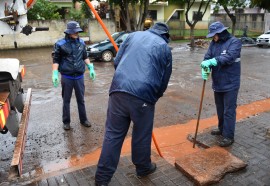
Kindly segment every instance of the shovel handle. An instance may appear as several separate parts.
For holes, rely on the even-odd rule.
[[[153,140],[159,155],[159,156],[163,158],[162,154],[161,153],[160,149],[157,143],[154,133],[152,131],[152,138]]]
[[[198,130],[199,126],[200,117],[201,113],[203,100],[205,88],[206,82],[206,80],[203,81],[203,86],[202,90],[200,103],[198,116],[196,128],[195,134],[193,142],[193,148],[195,148],[196,141],[197,135]]]

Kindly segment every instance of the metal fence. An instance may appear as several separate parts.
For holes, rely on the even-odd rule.
[[[254,21],[252,22],[236,22],[235,33],[235,35],[240,37],[244,34],[245,30],[246,29],[247,29],[246,34],[247,32],[248,37],[249,35],[253,37],[262,34],[264,31],[265,22],[260,22]],[[186,22],[185,21],[171,20],[166,23],[168,24],[170,28],[170,32],[173,38],[178,39],[189,38],[190,32],[190,28]],[[209,25],[215,21],[201,21],[196,24],[194,31],[195,38],[199,38],[203,37],[207,34]],[[229,31],[231,32],[232,25],[232,21],[222,21],[223,24],[227,27],[229,27]]]

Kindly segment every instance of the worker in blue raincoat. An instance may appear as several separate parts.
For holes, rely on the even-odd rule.
[[[54,46],[53,51],[53,63],[52,67],[53,69],[52,76],[52,80],[54,87],[57,87],[60,81],[58,75],[60,71],[61,75],[61,83],[62,89],[63,107],[62,118],[63,126],[64,130],[70,130],[70,121],[71,123],[70,114],[70,103],[72,95],[74,89],[78,107],[80,123],[86,127],[91,127],[91,122],[87,118],[85,106],[84,95],[85,89],[84,80],[85,64],[89,70],[89,76],[93,81],[96,76],[93,63],[91,63],[87,55],[84,41],[79,37],[79,32],[83,31],[80,27],[79,23],[75,21],[71,21],[67,23],[67,29],[63,32],[65,33],[65,37],[57,41]]]
[[[118,52],[114,62],[116,70],[110,87],[105,134],[101,153],[96,172],[95,179],[96,185],[108,185],[117,167],[123,142],[130,126],[131,121],[133,122],[132,141],[132,161],[136,167],[136,172],[138,177],[146,176],[152,173],[156,170],[156,164],[151,161],[151,139],[152,135],[155,105],[158,100],[166,90],[172,70],[172,56],[171,51],[168,45],[169,39],[169,27],[163,23],[156,23],[153,27],[145,31],[138,31],[130,34],[122,44]]]
[[[211,131],[211,135],[221,135],[221,139],[218,144],[222,147],[230,146],[234,142],[234,138],[236,119],[237,97],[240,86],[241,66],[241,48],[242,44],[240,40],[231,35],[227,30],[228,27],[226,27],[220,22],[215,22],[210,25],[209,30],[208,38],[212,37],[213,39],[211,42],[207,52],[205,55],[204,60],[201,64],[202,72],[202,79],[207,80],[210,73],[212,70],[212,88],[214,92],[214,96],[218,118],[218,128]]]

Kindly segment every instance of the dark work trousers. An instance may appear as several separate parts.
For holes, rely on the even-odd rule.
[[[132,163],[136,166],[136,170],[137,174],[143,174],[148,171],[151,165],[151,141],[153,126],[154,113],[155,109],[155,105],[147,103],[142,100],[128,94],[124,93],[117,92],[110,95],[108,105],[107,115],[106,126],[102,150],[98,164],[95,179],[97,183],[109,183],[113,175],[116,170],[119,160],[122,146],[124,139],[128,131],[131,121],[133,121],[132,142]]]
[[[84,77],[81,78],[76,80],[66,78],[62,76],[61,79],[62,90],[63,106],[63,112],[62,119],[63,123],[67,124],[70,123],[70,103],[73,90],[74,89],[75,90],[75,94],[78,107],[79,114],[79,118],[81,123],[85,122],[87,119],[85,106],[84,97],[85,88],[84,83]]]
[[[237,90],[234,90],[226,92],[214,92],[214,95],[216,107],[218,118],[218,127],[221,132],[223,137],[231,139],[234,139],[235,126],[236,122],[236,115],[237,101],[237,97],[239,89],[235,89]]]

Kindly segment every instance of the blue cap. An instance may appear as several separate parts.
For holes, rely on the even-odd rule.
[[[82,32],[83,31],[80,27],[79,23],[75,21],[71,21],[67,23],[67,28],[64,32],[64,33],[69,34],[74,34],[78,32]]]
[[[159,30],[157,31],[161,34],[169,34],[169,28],[167,24],[160,22],[158,22],[154,24],[151,28],[152,29]]]
[[[222,23],[218,21],[219,22],[216,22],[212,23],[209,27],[209,32],[207,36],[205,37],[209,38],[214,36],[215,34],[220,33],[229,28],[230,27],[225,27]]]

